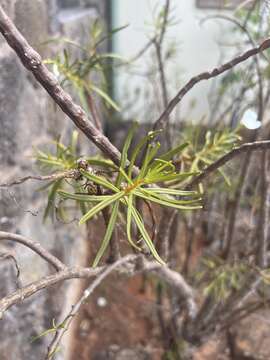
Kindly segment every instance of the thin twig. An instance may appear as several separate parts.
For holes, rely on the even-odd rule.
[[[19,284],[20,272],[21,274],[20,269],[18,263],[15,256],[11,253],[10,252],[6,252],[2,253],[1,251],[0,256],[0,260],[7,260],[11,259],[14,264],[14,265],[16,269],[16,284],[18,288],[19,286]]]
[[[197,185],[214,173],[217,169],[221,167],[234,158],[239,155],[250,151],[257,151],[270,149],[270,140],[266,140],[262,141],[256,141],[251,143],[247,143],[243,144],[238,147],[235,148],[228,153],[223,156],[203,170],[200,175],[199,175],[192,180],[185,187],[186,190],[190,189]]]
[[[52,275],[49,275],[22,288],[5,297],[0,300],[0,319],[2,319],[6,311],[11,307],[17,304],[21,303],[26,299],[37,293],[38,291],[49,288],[51,286],[57,284],[62,281],[77,278],[84,279],[93,277],[98,275],[103,269],[102,267],[96,268],[88,268],[73,267],[60,271]]]
[[[172,112],[176,106],[180,103],[185,95],[198,83],[204,80],[208,80],[217,76],[231,69],[237,65],[258,54],[262,52],[270,47],[270,37],[265,40],[258,46],[253,48],[234,58],[230,61],[224,64],[219,67],[217,67],[210,71],[204,72],[190,79],[186,84],[169,103],[169,104],[157,120],[156,120],[154,128],[156,129],[163,128],[166,120]]]
[[[10,182],[0,183],[0,188],[3,187],[11,187],[17,185],[19,185],[25,182],[30,180],[45,181],[53,181],[58,180],[64,178],[78,178],[79,175],[80,177],[80,172],[77,170],[72,169],[67,171],[44,176],[38,175],[30,175]]]
[[[48,251],[42,247],[39,243],[35,242],[34,242],[23,236],[11,233],[0,231],[0,241],[4,240],[8,240],[16,242],[21,244],[27,247],[33,251],[41,257],[50,264],[58,271],[64,270],[66,269],[66,265],[65,265]]]

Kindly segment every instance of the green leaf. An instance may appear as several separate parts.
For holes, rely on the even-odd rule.
[[[110,196],[110,198],[103,201],[98,204],[92,208],[80,219],[79,224],[80,225],[84,223],[90,219],[96,214],[109,205],[118,200],[125,195],[124,191],[122,191]]]
[[[229,178],[221,168],[218,169],[218,170],[220,174],[221,174],[224,179],[225,183],[230,187],[231,186],[231,182]]]
[[[146,175],[148,168],[149,163],[152,161],[158,150],[160,146],[160,143],[155,143],[157,144],[149,144],[147,148],[146,154],[144,160],[139,174],[137,178],[138,180],[143,179]]]
[[[160,257],[148,233],[145,228],[143,223],[140,218],[136,209],[132,205],[131,207],[132,215],[137,226],[147,246],[151,252],[153,256],[160,264],[165,265],[167,265],[165,263]]]
[[[196,172],[192,172],[190,173],[177,173],[159,174],[155,175],[149,174],[145,177],[145,183],[151,184],[152,183],[156,183],[168,181],[182,181],[186,179],[191,176],[199,174]]]
[[[111,195],[90,195],[86,193],[84,194],[74,194],[66,192],[62,190],[59,190],[57,191],[60,196],[66,199],[70,199],[85,202],[98,202],[103,201],[107,199],[111,198]]]
[[[129,180],[128,176],[124,173],[125,165],[126,167],[127,157],[127,153],[131,143],[133,137],[135,132],[138,127],[138,123],[134,122],[128,132],[127,137],[122,150],[120,162],[120,171],[116,181],[116,185],[118,188],[122,180],[123,176],[129,181]]]
[[[108,167],[112,169],[116,170],[119,168],[110,160],[94,158],[86,158],[86,162],[87,161],[89,165],[94,165],[104,167],[107,171]]]
[[[61,186],[62,180],[63,179],[60,179],[55,182],[49,192],[48,196],[48,200],[46,208],[44,213],[43,220],[45,221],[47,218],[52,209],[53,209],[54,205],[55,198],[57,194],[57,189]]]
[[[167,171],[175,172],[175,167],[172,163],[171,161],[167,161],[157,158],[158,159],[154,159],[153,164],[151,164],[149,171],[149,175],[159,174],[166,169],[168,169]]]
[[[93,267],[96,267],[98,264],[103,255],[107,248],[111,238],[115,225],[117,217],[119,205],[119,201],[116,201],[112,208],[112,211],[109,222],[107,226],[105,235],[102,242],[101,246],[97,254],[93,263]]]
[[[183,201],[175,200],[159,196],[152,196],[152,194],[147,192],[148,191],[141,191],[141,189],[139,190],[134,190],[134,194],[142,198],[159,204],[164,206],[176,208],[176,209],[189,210],[201,209],[203,207],[200,205],[195,205],[191,206],[190,204],[199,202],[196,200],[181,200]]]
[[[116,102],[113,101],[108,94],[107,94],[101,89],[92,84],[89,87],[104,99],[107,103],[108,104],[114,109],[119,112],[120,112],[121,109],[120,108],[116,103]]]
[[[129,25],[130,24],[126,24],[126,25],[116,28],[110,31],[109,34],[101,38],[95,45],[95,47],[96,47],[109,38],[114,34],[128,27]]]
[[[79,135],[78,131],[74,130],[72,133],[71,146],[71,152],[74,154],[76,154],[78,142],[78,137]]]
[[[158,188],[154,187],[156,188],[147,188],[147,191],[159,194],[166,194],[182,196],[194,195],[198,195],[199,194],[195,191],[189,191],[181,190],[166,188]]]
[[[190,143],[184,143],[172,149],[160,156],[159,155],[159,159],[165,160],[166,161],[170,160],[176,155],[183,151],[189,144]]]
[[[162,130],[159,130],[155,131],[150,131],[147,136],[143,137],[138,143],[135,147],[133,153],[132,152],[129,168],[128,175],[131,176],[132,170],[138,155],[143,148],[145,144],[149,141],[153,139],[159,134],[163,131]]]
[[[132,219],[132,212],[133,200],[133,196],[131,193],[128,198],[127,205],[128,206],[127,213],[127,221],[126,225],[127,235],[128,240],[131,245],[132,246],[138,250],[141,251],[140,247],[137,246],[132,239],[131,231]]]

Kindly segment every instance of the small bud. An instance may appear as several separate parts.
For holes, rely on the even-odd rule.
[[[79,169],[88,170],[89,166],[87,161],[84,159],[79,159],[78,158],[77,163]]]

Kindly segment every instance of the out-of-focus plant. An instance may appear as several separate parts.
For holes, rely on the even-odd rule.
[[[48,64],[51,65],[54,73],[63,85],[64,84],[71,85],[79,97],[82,105],[87,112],[88,108],[92,113],[92,108],[95,104],[92,100],[92,94],[95,93],[102,98],[107,106],[119,111],[120,109],[114,100],[110,97],[107,82],[107,73],[112,61],[116,60],[123,61],[122,57],[114,53],[104,53],[99,51],[100,46],[110,37],[115,33],[125,28],[125,26],[115,29],[109,32],[108,35],[104,36],[104,28],[100,20],[96,20],[90,28],[90,33],[89,38],[92,40],[85,46],[66,38],[54,39],[54,41],[61,41],[65,44],[77,47],[81,52],[81,58],[76,57],[74,60],[69,50],[65,49],[64,50],[62,55],[58,55],[54,58],[50,58],[44,61]]]
[[[218,131],[208,130],[206,132],[199,126],[187,126],[184,130],[182,136],[184,140],[188,145],[174,162],[179,164],[184,171],[199,172],[214,162],[219,158],[231,150],[238,144],[241,139],[240,132],[241,126],[240,126],[233,130],[228,128]],[[220,167],[218,171],[223,177],[227,184],[230,185],[230,180],[222,169]],[[200,191],[203,192],[202,184],[200,184]]]
[[[232,263],[225,261],[217,256],[215,257],[211,257],[205,258],[202,260],[204,269],[196,274],[197,279],[204,284],[204,294],[208,296],[210,295],[214,297],[217,302],[221,302],[226,300],[231,293],[240,289],[243,285],[248,275],[252,270],[246,262],[242,261],[235,261]]]

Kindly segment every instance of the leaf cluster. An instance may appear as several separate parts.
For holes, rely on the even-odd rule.
[[[240,127],[233,130],[228,128],[216,132],[209,130],[207,130],[202,140],[202,130],[198,127],[192,127],[187,129],[184,135],[184,139],[189,144],[182,153],[181,161],[184,168],[191,172],[199,172],[233,149],[241,139],[239,132]],[[219,167],[218,171],[222,176],[227,184],[231,186],[230,181],[223,169]],[[203,190],[202,185],[200,185],[201,193]]]
[[[102,99],[108,107],[110,107],[117,111],[121,110],[114,100],[109,95],[107,83],[107,75],[108,69],[114,60],[123,60],[121,56],[113,53],[100,53],[99,48],[112,34],[125,28],[126,26],[112,30],[108,35],[104,36],[104,29],[101,22],[97,20],[92,26],[91,25],[89,39],[92,39],[85,47],[67,38],[54,39],[54,41],[60,41],[67,45],[72,45],[79,49],[82,53],[82,57],[73,59],[70,52],[67,48],[64,49],[63,54],[58,55],[54,58],[49,58],[44,62],[52,66],[52,69],[54,73],[59,79],[63,86],[65,84],[71,85],[80,98],[81,104],[85,110],[89,110],[89,97],[93,92]],[[98,84],[93,80],[99,78]]]
[[[240,289],[243,285],[245,281],[246,277],[250,272],[250,268],[246,262],[236,261],[229,263],[218,257],[212,257],[210,258],[204,258],[203,261],[204,268],[197,276],[201,282],[206,284],[204,288],[204,294],[207,296],[213,296],[217,302],[221,302],[225,301],[232,292]]]
[[[54,147],[53,147],[52,151],[35,149],[35,158],[40,169],[47,174],[52,174],[56,172],[63,172],[79,168],[82,166],[79,152],[78,141],[78,131],[73,131],[69,145],[64,145],[59,139],[53,142]],[[63,202],[57,202],[58,195],[57,192],[60,189],[73,190],[82,193],[87,193],[88,189],[88,184],[82,182],[81,179],[72,179],[58,178],[60,179],[50,181],[44,186],[39,189],[39,191],[48,190],[48,198],[46,208],[44,214],[44,221],[50,216],[53,220],[56,216],[60,220],[67,222],[67,212]],[[82,161],[87,166],[94,166],[98,168],[104,168],[109,169],[112,171],[116,169],[115,165],[110,160],[106,160],[98,157],[90,157],[83,160]],[[84,204],[78,204],[82,207],[81,211],[86,212]]]
[[[127,138],[122,151],[121,164],[117,171],[118,173],[115,179],[111,179],[103,173],[98,173],[91,168],[87,170],[80,169],[81,177],[98,188],[96,194],[76,193],[72,193],[59,189],[58,194],[64,199],[71,199],[83,204],[87,204],[89,210],[85,212],[79,223],[84,224],[98,214],[105,208],[109,207],[110,211],[110,217],[102,243],[94,261],[93,266],[97,266],[108,246],[121,211],[125,216],[127,238],[131,246],[138,250],[142,250],[138,242],[134,241],[132,233],[132,225],[134,224],[144,243],[156,260],[163,264],[163,260],[161,259],[145,226],[142,216],[136,207],[137,199],[150,203],[170,207],[181,210],[191,210],[201,208],[201,200],[196,192],[192,191],[185,191],[173,188],[171,184],[179,184],[194,173],[177,172],[172,160],[173,157],[181,152],[188,144],[181,145],[161,155],[157,154],[160,147],[160,143],[153,141],[160,131],[151,132],[146,136],[135,146],[130,158],[128,167],[126,167],[128,159],[128,151],[134,134],[138,126],[134,124],[128,133]],[[133,176],[133,167],[139,154],[144,148],[147,143],[147,148],[139,174]]]

